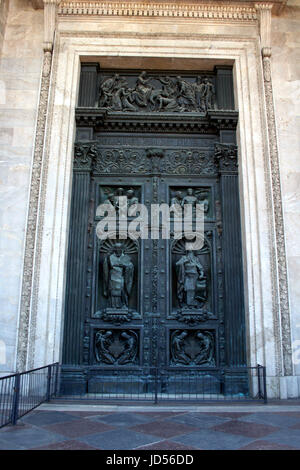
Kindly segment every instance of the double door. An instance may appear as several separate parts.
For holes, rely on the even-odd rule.
[[[75,143],[74,168],[66,300],[66,317],[64,343],[64,376],[65,389],[68,393],[85,388],[87,370],[89,375],[89,391],[97,390],[97,383],[103,382],[104,378],[129,374],[134,377],[143,377],[155,366],[163,373],[184,376],[191,370],[213,374],[223,367],[245,365],[243,292],[236,146],[232,144],[222,144],[217,136],[188,136],[106,134],[96,141]],[[193,245],[196,226],[196,205],[200,205],[204,222],[199,246]],[[180,231],[175,223],[181,217],[186,223]],[[188,221],[184,220],[185,208],[190,205]],[[124,207],[127,211],[127,220],[123,220]],[[176,210],[168,210],[175,205]]]

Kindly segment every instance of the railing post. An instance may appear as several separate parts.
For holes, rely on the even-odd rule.
[[[57,397],[58,395],[58,385],[59,387],[58,381],[59,367],[59,363],[56,363],[55,366],[55,381],[54,396]]]
[[[155,397],[154,404],[158,404],[158,369],[159,368],[155,367]]]
[[[264,403],[266,404],[268,403],[267,392],[266,375],[266,368],[264,365],[263,370],[263,390],[264,394],[263,392]]]
[[[257,365],[257,370],[258,386],[258,397],[259,399],[263,398],[263,396],[261,388],[261,369],[262,365],[261,367],[258,363]]]
[[[47,385],[46,398],[46,402],[49,402],[51,397],[51,376],[52,368],[50,364],[47,368],[48,372],[47,373]]]
[[[19,401],[20,395],[20,378],[21,376],[18,372],[15,377],[14,392],[12,410],[11,421],[12,425],[16,425],[18,418]]]

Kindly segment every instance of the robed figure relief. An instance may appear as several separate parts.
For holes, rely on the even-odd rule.
[[[108,300],[108,306],[113,309],[128,309],[130,295],[133,283],[134,270],[134,266],[129,255],[125,254],[123,244],[118,242],[114,246],[113,252],[105,257],[103,265],[104,288],[104,295]]]
[[[179,306],[184,308],[193,309],[202,305],[205,301],[207,297],[207,281],[203,266],[192,250],[186,252],[176,263],[177,281],[177,294]]]

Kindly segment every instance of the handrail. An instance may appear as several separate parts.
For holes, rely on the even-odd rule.
[[[48,365],[26,371],[14,373],[6,376],[0,377],[0,428],[8,424],[16,425],[18,419],[34,409],[42,403],[49,401],[52,397],[57,395],[58,389],[58,380],[59,363],[57,362]]]

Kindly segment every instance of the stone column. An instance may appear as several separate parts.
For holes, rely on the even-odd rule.
[[[258,13],[260,32],[260,44],[261,50],[264,85],[265,102],[267,121],[268,143],[273,201],[273,212],[274,216],[276,245],[275,250],[276,253],[277,281],[279,300],[279,306],[280,329],[277,333],[281,340],[283,374],[290,377],[293,373],[290,322],[290,318],[286,253],[284,229],[283,209],[281,191],[280,173],[276,125],[272,84],[271,59],[271,16],[272,4],[268,3],[257,3],[255,7]]]
[[[28,353],[30,321],[34,323],[34,316],[31,315],[32,301],[32,292],[34,265],[34,261],[36,254],[36,243],[38,212],[40,196],[40,187],[42,168],[46,122],[47,116],[52,60],[52,54],[56,23],[57,7],[61,0],[43,0],[44,6],[44,32],[43,55],[40,92],[38,108],[32,167],[28,213],[25,246],[22,285],[19,320],[19,326],[17,352],[17,370],[22,371],[28,366]]]

